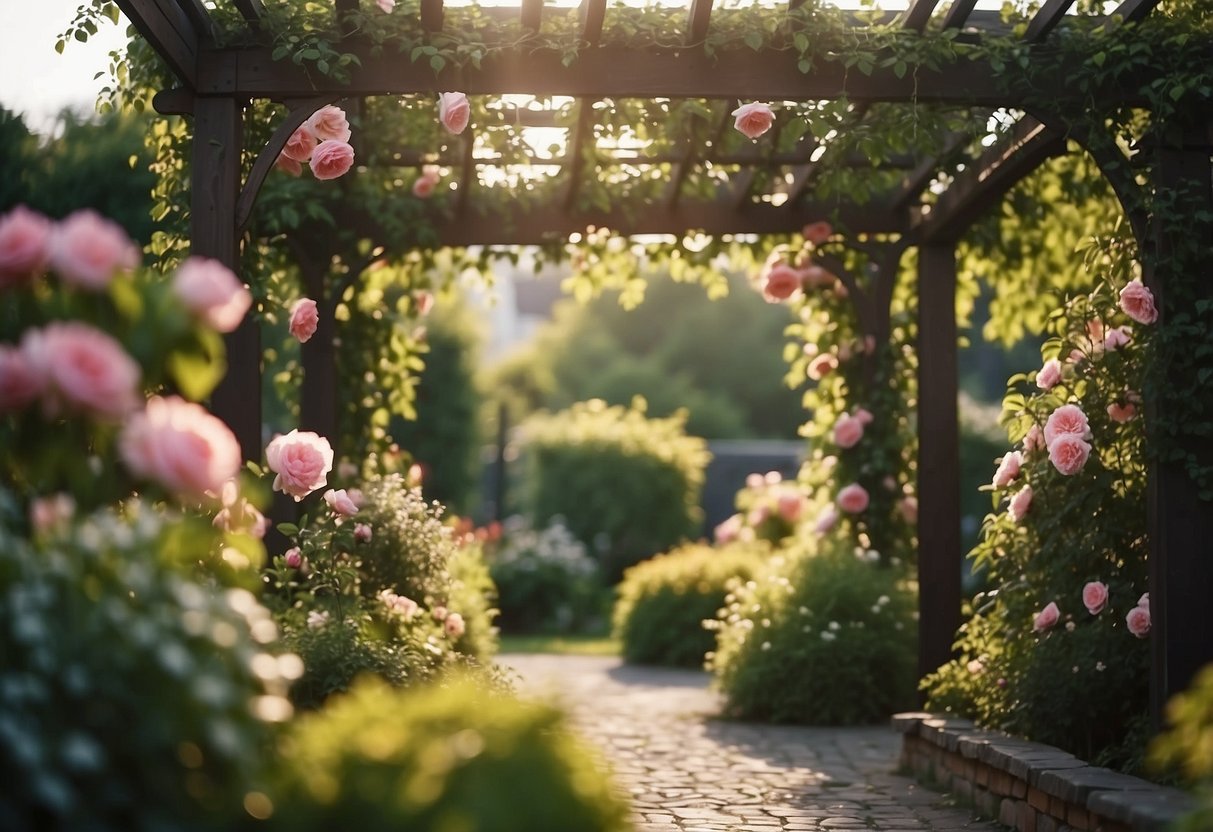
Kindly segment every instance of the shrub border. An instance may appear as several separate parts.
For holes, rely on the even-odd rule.
[[[1058,748],[975,727],[972,721],[916,712],[893,715],[892,726],[903,735],[900,765],[920,781],[944,787],[984,815],[1021,832],[1069,832],[1073,830],[1092,830],[1096,832],[1166,832],[1183,816],[1197,808],[1196,800],[1184,792],[1090,764]]]

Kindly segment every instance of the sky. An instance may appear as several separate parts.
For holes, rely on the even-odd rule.
[[[61,55],[53,49],[59,36],[71,23],[80,0],[0,0],[0,105],[21,114],[30,128],[40,132],[52,130],[58,112],[67,106],[90,114],[94,109],[97,93],[108,81],[109,51],[120,47],[125,41],[126,20],[122,17],[118,26],[105,20],[96,37],[85,44],[72,40]],[[96,72],[106,72],[104,77],[94,80]]]

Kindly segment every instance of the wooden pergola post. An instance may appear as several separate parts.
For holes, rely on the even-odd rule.
[[[961,622],[961,573],[959,432],[957,406],[958,376],[956,301],[957,268],[954,243],[944,242],[922,245],[918,252],[918,495],[919,676],[931,673],[951,658],[954,639]]]

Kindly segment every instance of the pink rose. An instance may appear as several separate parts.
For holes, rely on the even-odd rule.
[[[1119,306],[1133,320],[1142,324],[1153,324],[1157,319],[1158,315],[1152,292],[1138,280],[1134,280],[1125,286],[1120,293]]]
[[[901,499],[898,504],[898,511],[906,522],[910,524],[915,524],[918,520],[918,502],[915,496],[906,496]]]
[[[1137,606],[1146,608],[1148,611],[1150,607],[1150,596],[1149,592],[1145,592],[1139,599]]]
[[[1084,585],[1082,592],[1082,600],[1090,615],[1097,615],[1106,607],[1109,596],[1108,587],[1100,581],[1093,581]]]
[[[740,534],[742,526],[742,518],[740,514],[734,514],[721,523],[716,526],[714,530],[714,536],[716,543],[723,545],[730,543],[737,539]]]
[[[1060,617],[1059,609],[1055,602],[1050,602],[1044,609],[1037,613],[1034,619],[1033,632],[1042,632],[1051,628],[1056,625]]]
[[[769,302],[777,302],[786,300],[801,288],[801,273],[782,262],[778,262],[766,273],[762,287],[764,298]]]
[[[212,525],[226,532],[245,532],[259,539],[263,538],[268,528],[268,522],[262,513],[244,498],[239,496],[237,482],[233,479],[224,484],[221,493],[222,508],[213,519]]]
[[[833,431],[833,440],[840,448],[850,448],[855,446],[862,438],[864,434],[864,423],[859,419],[844,413],[836,420]]]
[[[869,494],[859,483],[853,483],[841,489],[836,500],[838,506],[842,511],[852,514],[862,513],[869,505]]]
[[[805,283],[814,288],[821,288],[831,286],[837,277],[823,267],[816,265],[811,265],[802,271],[802,277]]]
[[[470,114],[470,105],[466,95],[461,92],[440,93],[439,106],[439,119],[442,125],[452,134],[461,134],[469,122]]]
[[[1061,380],[1061,367],[1060,362],[1056,359],[1049,359],[1038,372],[1036,378],[1036,383],[1039,389],[1048,390],[1055,386]]]
[[[1066,435],[1075,436],[1081,439],[1087,439],[1091,436],[1087,417],[1079,406],[1072,404],[1067,404],[1058,408],[1049,416],[1044,429],[1045,446],[1051,448],[1054,442],[1059,436]]]
[[[804,507],[804,497],[797,491],[786,489],[779,494],[777,501],[777,512],[786,523],[794,523],[799,519]]]
[[[1114,351],[1128,344],[1132,340],[1131,329],[1127,326],[1121,326],[1108,330],[1105,334],[1103,340],[1104,349],[1110,351]]]
[[[1123,403],[1115,402],[1107,405],[1107,413],[1112,420],[1118,423],[1124,423],[1134,418],[1137,412],[1136,406],[1131,402]]]
[[[141,399],[139,387],[141,371],[139,366],[112,337],[86,324],[77,322],[50,323],[43,330],[27,330],[22,340],[21,352],[33,374],[43,382],[43,407],[51,416],[57,416],[63,408],[91,413],[104,418],[118,418],[137,408]]]
[[[389,13],[394,9],[396,0],[376,0],[377,5],[380,10],[385,13]]]
[[[298,163],[308,163],[311,159],[319,140],[307,123],[298,128],[287,141],[280,154]]]
[[[185,260],[175,274],[173,281],[173,290],[187,308],[215,330],[222,333],[230,333],[237,328],[251,305],[252,299],[250,292],[237,278],[234,273],[219,261],[200,257],[190,257]]]
[[[14,284],[44,270],[49,259],[54,227],[50,220],[22,205],[18,205],[8,213],[0,217],[0,288]]]
[[[309,164],[315,178],[319,180],[331,180],[342,176],[349,171],[353,164],[354,158],[353,148],[347,143],[342,141],[331,140],[320,143],[312,154]]]
[[[1049,447],[1049,459],[1057,470],[1064,475],[1071,476],[1082,470],[1088,459],[1092,447],[1087,442],[1075,435],[1064,434],[1057,437]]]
[[[1023,439],[1023,449],[1026,454],[1044,449],[1046,446],[1042,430],[1039,425],[1033,424]]]
[[[815,245],[820,245],[827,241],[834,232],[830,223],[825,221],[818,221],[806,225],[801,232],[805,240]]]
[[[64,492],[52,496],[35,498],[31,501],[29,512],[31,526],[36,533],[45,533],[70,521],[76,512],[76,504],[74,498]]]
[[[1126,614],[1126,623],[1130,633],[1139,638],[1144,638],[1148,636],[1151,628],[1151,614],[1148,607],[1140,606],[1136,606]]]
[[[839,513],[832,503],[822,509],[815,521],[815,531],[819,534],[825,534],[832,530],[836,525],[840,517]]]
[[[372,527],[364,523],[359,523],[355,525],[354,534],[355,541],[361,543],[366,543],[372,541]]]
[[[119,269],[127,270],[135,268],[140,264],[140,252],[121,226],[86,208],[72,214],[59,224],[52,236],[50,246],[50,266],[66,282],[89,290],[100,290],[105,288]]]
[[[1020,452],[1013,451],[1004,455],[1001,459],[991,484],[997,488],[1004,488],[1020,475],[1022,460]]]
[[[1031,486],[1027,485],[1013,496],[1009,502],[1008,509],[1008,513],[1012,520],[1017,523],[1021,521],[1030,509],[1033,496],[1033,492]]]
[[[324,493],[323,498],[333,512],[339,515],[348,517],[357,514],[358,507],[344,489],[338,490],[330,489]]]
[[[22,352],[15,348],[0,344],[0,413],[22,410],[39,397],[43,390],[43,382]]]
[[[186,497],[201,498],[208,492],[216,492],[237,475],[243,461],[239,444],[226,424],[199,405],[174,396],[166,398],[156,396],[148,400],[145,410],[130,417],[124,426],[119,441],[119,450],[125,465],[137,476],[154,481],[173,493]]]
[[[735,118],[735,128],[749,138],[753,140],[767,132],[773,124],[775,117],[769,105],[765,103],[753,102],[740,106],[731,113]]]
[[[315,334],[319,321],[319,316],[316,302],[308,298],[302,298],[294,303],[291,309],[288,331],[301,343],[305,343]]]
[[[448,614],[448,609],[444,606],[440,605],[434,607],[431,612],[433,618],[437,621],[444,621]]]
[[[838,364],[837,358],[831,353],[822,353],[811,360],[808,366],[807,373],[808,377],[813,380],[820,380],[837,368]]]
[[[281,153],[275,161],[275,167],[294,177],[300,177],[302,173],[302,166],[300,162]]]
[[[432,195],[438,184],[438,180],[423,175],[417,178],[414,182],[412,188],[412,192],[414,196],[420,199],[427,199]]]
[[[301,551],[299,547],[293,547],[284,552],[284,558],[285,564],[288,568],[299,569],[302,565],[303,561]]]
[[[287,434],[278,436],[269,443],[266,450],[267,466],[277,474],[272,487],[294,497],[297,502],[312,492],[324,486],[333,463],[333,451],[327,440],[313,432],[301,432],[296,429]]]
[[[452,612],[447,615],[444,621],[444,630],[447,636],[453,639],[457,639],[463,635],[465,631],[465,625],[463,617],[458,612]]]
[[[435,300],[432,292],[422,290],[413,293],[413,299],[417,315],[423,317],[428,315],[433,308]]]
[[[866,409],[861,407],[855,410],[854,418],[859,421],[862,425],[866,426],[870,424],[874,421],[874,417],[872,413]]]
[[[348,142],[351,137],[351,130],[345,113],[342,109],[332,105],[326,105],[312,114],[304,124],[320,142],[331,140],[341,142]]]
[[[770,517],[771,513],[770,507],[764,503],[762,503],[750,509],[746,517],[747,524],[753,527],[757,527],[763,524]]]

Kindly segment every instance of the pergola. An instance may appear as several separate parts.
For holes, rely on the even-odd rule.
[[[247,26],[247,47],[216,47],[214,9],[200,0],[116,0],[120,8],[176,74],[179,85],[156,96],[158,111],[193,117],[191,250],[237,267],[240,242],[258,192],[286,139],[316,108],[339,99],[459,90],[471,95],[573,96],[580,112],[565,157],[540,163],[561,166],[566,196],[510,218],[478,213],[465,197],[484,161],[475,157],[472,142],[446,164],[462,171],[456,210],[436,228],[444,244],[539,244],[599,225],[626,234],[703,232],[709,235],[789,233],[829,212],[853,234],[893,234],[885,256],[873,259],[881,274],[868,294],[851,292],[869,331],[878,334],[898,261],[907,246],[918,248],[920,670],[927,673],[948,660],[961,615],[961,565],[957,396],[956,243],[982,213],[1042,162],[1065,151],[1068,138],[1089,149],[1126,207],[1138,243],[1164,263],[1168,239],[1127,197],[1139,186],[1115,152],[1085,133],[1079,120],[1039,105],[1042,90],[1015,92],[1015,67],[977,60],[956,69],[874,67],[868,75],[827,63],[805,74],[789,49],[723,50],[709,56],[701,47],[713,24],[713,0],[689,0],[681,47],[631,47],[602,42],[607,0],[583,0],[580,10],[582,50],[568,66],[556,50],[538,48],[491,53],[478,67],[447,65],[437,72],[405,53],[372,50],[354,34],[342,48],[360,59],[347,84],[323,86],[293,62],[273,59],[262,0],[232,0]],[[875,102],[937,103],[1025,114],[997,143],[976,152],[958,135],[924,156],[892,161],[900,174],[898,187],[860,204],[818,203],[812,193],[822,149],[807,135],[789,152],[762,147],[722,157],[706,142],[648,162],[670,165],[663,198],[617,210],[582,210],[575,199],[584,170],[594,102],[605,98],[818,101],[846,96],[853,104],[851,116],[857,124]],[[1151,685],[1154,714],[1213,657],[1213,562],[1206,545],[1213,537],[1213,512],[1199,497],[1180,463],[1154,461],[1149,509],[1153,667]],[[1211,113],[1203,111],[1153,136],[1156,194],[1197,186],[1207,218],[1193,220],[1192,231],[1213,241],[1210,151],[1213,140]],[[248,321],[228,339],[230,371],[214,395],[212,408],[232,426],[249,458],[260,456],[260,335],[255,321]],[[953,29],[965,43],[1009,32],[997,15],[973,10],[977,0],[912,0],[907,9],[878,19],[913,31]],[[243,108],[253,98],[283,102],[290,111],[242,182]],[[1051,32],[1066,26],[1073,0],[1045,0],[1020,37],[1029,55],[1049,53]],[[711,162],[740,166],[711,198],[686,196],[683,187],[689,172]],[[1199,279],[1159,267],[1144,277],[1159,299],[1163,324],[1176,312],[1169,285]],[[538,31],[547,13],[543,0],[521,0],[521,6],[485,10],[490,14],[517,16],[524,30]],[[1145,19],[1160,0],[1126,0],[1101,22],[1110,28]],[[431,33],[444,28],[444,0],[419,0],[420,24]],[[1085,91],[1097,103],[1143,106],[1128,89],[1113,86]],[[1047,80],[1057,100],[1074,99],[1068,74]],[[334,25],[359,4],[359,0],[334,0]],[[951,174],[942,193],[923,198],[941,172]],[[704,125],[704,136],[727,129],[723,123]],[[1190,450],[1205,461],[1213,460],[1208,446]],[[1202,297],[1213,298],[1213,281],[1205,280]],[[544,113],[519,116],[543,125]],[[855,18],[855,27],[871,25],[873,18]]]

